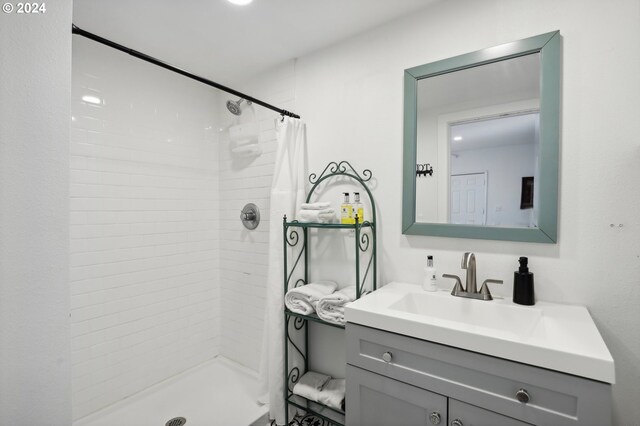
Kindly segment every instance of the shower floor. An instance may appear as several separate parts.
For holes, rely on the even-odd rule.
[[[257,379],[255,373],[225,358],[218,357],[150,388],[120,402],[74,422],[72,426],[164,426],[168,420],[177,417],[184,417],[187,421],[185,426],[249,426],[267,412],[267,407],[256,404]]]

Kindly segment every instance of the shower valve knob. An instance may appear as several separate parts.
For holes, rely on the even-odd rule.
[[[254,203],[249,203],[245,205],[240,214],[240,218],[243,224],[247,229],[251,230],[255,229],[258,225],[260,221],[260,215],[258,207]]]

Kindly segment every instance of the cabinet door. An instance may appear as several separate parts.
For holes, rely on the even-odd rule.
[[[530,424],[487,410],[468,404],[453,399],[449,399],[449,412],[450,426],[526,426]]]
[[[346,379],[346,426],[425,426],[441,424],[443,426],[447,424],[447,398],[443,396],[347,364]]]

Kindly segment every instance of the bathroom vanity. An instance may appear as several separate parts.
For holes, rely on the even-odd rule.
[[[346,309],[347,381],[347,425],[356,426],[422,425],[481,426],[520,425],[607,425],[611,423],[611,385],[614,381],[614,363],[586,308],[541,302],[531,307],[523,307],[502,299],[483,301],[456,298],[443,291],[432,293],[423,292],[419,286],[401,283],[392,283],[352,304]]]

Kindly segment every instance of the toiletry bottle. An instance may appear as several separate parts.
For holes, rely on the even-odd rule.
[[[438,290],[436,279],[436,270],[433,264],[433,256],[429,255],[427,258],[427,266],[424,270],[425,274],[422,287],[423,287],[423,290],[432,292]]]
[[[524,305],[535,305],[534,286],[534,280],[533,273],[529,272],[528,267],[528,257],[519,257],[519,264],[520,262],[519,270],[514,272],[513,301],[514,303]]]
[[[354,224],[353,213],[353,207],[349,199],[349,193],[345,191],[344,196],[344,200],[341,206],[341,224]]]
[[[364,221],[364,207],[362,203],[360,201],[360,193],[358,192],[354,192],[354,202],[353,209],[356,214],[358,219],[358,223],[363,223]]]

